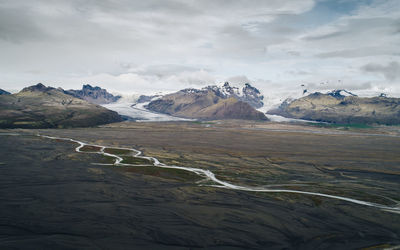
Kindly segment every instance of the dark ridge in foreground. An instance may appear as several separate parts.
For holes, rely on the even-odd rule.
[[[76,127],[86,127],[122,121],[122,118],[115,112],[100,106],[89,103],[85,101],[66,94],[61,90],[45,86],[39,82],[39,84],[25,88],[17,94],[5,95],[0,95],[0,128],[53,128]]]
[[[343,124],[382,124],[391,125],[400,124],[400,98],[389,98],[383,95],[371,98],[359,97],[350,92],[342,90],[337,90],[324,94],[317,92],[295,100],[285,100],[278,108],[267,112],[269,114],[281,115],[285,117],[319,121]]]

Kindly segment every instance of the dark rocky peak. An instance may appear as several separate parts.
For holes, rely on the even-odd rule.
[[[82,88],[82,91],[100,91],[104,90],[102,91],[106,90],[99,87],[97,86],[93,87],[89,84],[84,85],[86,84],[84,84]]]
[[[221,98],[227,98],[227,97],[223,92],[221,88],[215,85],[211,85],[206,87],[205,87],[200,90],[201,91],[204,93],[208,93],[210,91],[212,92],[217,96]]]
[[[239,100],[240,100],[247,103],[256,108],[260,108],[263,107],[264,103],[263,102],[264,97],[257,88],[256,88],[252,86],[248,83],[245,83],[243,89],[242,87],[241,95],[239,95]]]
[[[358,96],[348,91],[343,89],[338,89],[340,90],[334,90],[330,92],[326,93],[329,95],[338,99],[343,99],[344,97],[351,96]]]
[[[27,87],[21,90],[21,92],[35,92],[33,91],[45,92],[56,89],[52,87],[47,87],[41,83],[38,83],[38,84]]]
[[[242,96],[240,99],[240,100],[248,103],[253,106],[253,107],[258,108],[262,107],[264,105],[263,102],[264,97],[257,88],[256,88],[247,83],[246,82],[242,90]]]
[[[240,101],[245,102],[249,104],[255,108],[259,108],[263,106],[263,102],[262,101],[264,97],[261,95],[259,90],[248,83],[244,84],[244,85],[241,89],[235,86],[231,86],[229,82],[225,82],[222,86],[212,85],[207,86],[201,89],[193,89],[193,88],[182,90],[184,93],[197,94],[206,94],[211,91],[218,97],[225,99],[231,98],[232,97]]]
[[[10,95],[11,93],[2,89],[0,89],[0,95]]]
[[[222,93],[224,93],[228,97],[233,96],[235,95],[240,96],[241,94],[238,87],[230,86],[229,82],[225,82],[223,86],[222,87]]]
[[[245,83],[245,86],[243,88],[243,93],[251,93],[260,94],[260,91],[256,88],[252,86],[248,83]]]
[[[67,90],[63,92],[78,98],[83,99],[89,102],[96,104],[105,104],[115,102],[121,98],[121,96],[115,96],[110,93],[105,89],[103,89],[97,86],[94,87],[88,84],[84,84],[81,90]]]

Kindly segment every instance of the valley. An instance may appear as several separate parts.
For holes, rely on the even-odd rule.
[[[0,5],[0,250],[143,249],[197,249],[224,250],[255,249],[400,250],[400,28],[400,0],[344,0],[214,1],[150,0],[53,1],[33,0],[29,1],[1,0]]]
[[[81,236],[57,236],[58,241],[68,245],[76,240],[88,248],[98,236],[90,232],[105,232],[101,225],[107,224],[127,228],[119,236],[111,234],[105,242],[116,244],[117,239],[125,244],[131,243],[149,248],[180,247],[244,247],[261,248],[268,245],[273,249],[300,247],[307,248],[356,248],[378,246],[394,246],[399,244],[400,215],[389,211],[389,206],[397,210],[399,198],[400,130],[396,127],[387,127],[360,129],[356,128],[329,128],[300,125],[231,120],[229,121],[141,123],[131,122],[116,123],[94,128],[27,130],[2,130],[1,138],[8,146],[2,149],[2,176],[9,179],[15,171],[20,171],[17,184],[24,178],[30,179],[31,184],[18,186],[10,179],[4,192],[13,193],[14,198],[6,198],[2,211],[8,206],[20,204],[26,212],[32,214],[30,221],[41,213],[35,209],[35,202],[23,199],[32,190],[39,190],[46,197],[60,196],[51,199],[48,207],[57,206],[53,201],[64,205],[65,209],[56,209],[54,215],[41,222],[35,231],[44,233],[63,232]],[[199,169],[199,174],[179,168],[171,169],[155,167],[145,161],[127,157],[133,149],[140,150],[145,157],[154,157],[164,164]],[[101,224],[96,225],[82,223],[76,228],[69,227],[67,222],[59,229],[52,223],[59,218],[65,221],[86,217],[87,223],[96,220]],[[229,189],[217,187],[202,171],[212,171],[218,180],[244,188]],[[311,192],[354,199],[370,204],[381,204],[382,208],[354,203],[329,197],[300,193]],[[7,211],[7,218],[13,218],[24,231],[34,229],[23,222],[24,215],[17,220],[13,212]],[[63,140],[40,138],[37,133],[47,136],[69,138],[91,144],[86,146]],[[126,160],[114,166],[115,159],[97,153],[103,145],[105,153],[120,155]],[[272,192],[248,192],[252,188],[267,190],[292,190],[299,193]],[[14,237],[26,240],[28,234],[16,229]],[[51,181],[52,192],[42,185]],[[30,165],[23,165],[24,159],[34,162]],[[83,153],[73,152],[78,145]],[[54,182],[58,177],[68,181]],[[62,190],[70,194],[60,197]],[[75,199],[75,203],[65,203],[70,199]],[[206,233],[213,231],[215,238]],[[76,182],[83,188],[76,189]],[[105,213],[110,215],[99,220]],[[149,212],[153,216],[143,216]],[[45,242],[52,242],[50,237]]]

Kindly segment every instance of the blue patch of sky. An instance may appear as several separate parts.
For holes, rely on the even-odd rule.
[[[317,28],[317,27],[334,21],[343,16],[352,15],[356,10],[362,6],[369,5],[374,1],[372,0],[318,0],[312,9],[303,13],[297,15],[289,14],[284,14],[278,15],[276,19],[269,23],[254,23],[251,25],[256,26],[259,34],[269,34],[273,33],[278,34],[289,34],[306,30],[311,30]]]
[[[311,29],[316,27],[322,25],[329,23],[343,16],[353,15],[354,11],[362,6],[369,5],[374,1],[372,0],[319,0],[314,7],[310,10],[299,15],[293,17],[293,21],[292,24],[298,28]]]

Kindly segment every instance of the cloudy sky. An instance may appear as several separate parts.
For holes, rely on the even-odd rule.
[[[393,96],[400,96],[400,0],[191,0],[30,0],[0,0],[0,88],[15,90],[39,82],[56,87],[79,88],[85,83],[102,86],[113,91],[145,93],[176,90],[187,87],[197,87],[229,80],[235,83],[249,81],[262,90],[266,96],[278,93],[283,97],[293,92],[300,93],[305,86],[310,91],[345,88],[360,94],[385,92]]]

